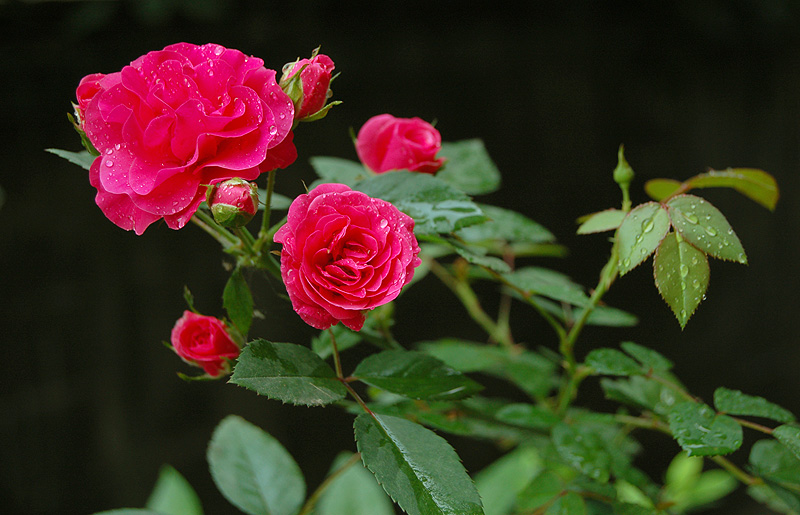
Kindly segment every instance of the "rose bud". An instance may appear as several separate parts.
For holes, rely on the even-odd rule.
[[[395,170],[404,170],[433,174],[439,170],[444,163],[444,159],[435,157],[441,148],[441,135],[431,124],[419,118],[397,118],[389,114],[382,114],[370,118],[359,130],[355,144],[358,157],[366,167],[377,173]]]
[[[326,105],[327,100],[333,95],[330,86],[334,64],[329,56],[317,53],[318,49],[312,53],[312,58],[298,60],[284,66],[280,84],[284,91],[293,101],[295,108],[295,121],[314,121],[325,117],[332,106],[340,102],[333,102]]]
[[[176,323],[171,333],[171,342],[173,350],[187,363],[203,368],[209,376],[216,377],[230,369],[228,360],[237,358],[240,352],[240,348],[231,337],[224,322],[214,317],[200,315],[187,310]]]
[[[211,210],[214,220],[222,226],[234,228],[246,225],[256,214],[258,207],[258,193],[256,184],[237,178],[233,178],[212,186],[207,191],[207,202]]]

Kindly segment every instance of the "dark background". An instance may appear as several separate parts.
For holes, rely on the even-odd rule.
[[[278,191],[293,196],[314,178],[307,157],[327,154],[356,159],[348,132],[379,112],[436,120],[445,141],[481,137],[504,175],[504,189],[482,200],[521,211],[551,229],[572,252],[566,259],[536,262],[566,272],[585,285],[593,285],[609,251],[605,236],[575,237],[575,217],[619,204],[619,193],[610,178],[620,143],[637,174],[633,202],[646,201],[641,185],[653,177],[687,178],[710,167],[755,166],[775,174],[783,193],[774,215],[731,190],[701,192],[726,214],[749,254],[749,267],[714,261],[708,297],[683,332],[654,288],[647,265],[618,281],[606,300],[640,315],[642,324],[634,330],[587,330],[578,354],[628,338],[656,349],[676,362],[676,372],[693,392],[709,401],[717,385],[765,396],[800,414],[798,311],[798,122],[800,114],[800,7],[791,0],[676,1],[631,8],[626,2],[527,2],[528,15],[497,2],[400,2],[384,5],[350,2],[143,0],[91,2],[0,2],[0,86],[3,130],[0,182],[7,200],[0,210],[2,385],[0,396],[0,510],[8,513],[79,514],[125,506],[143,506],[161,463],[172,463],[198,490],[208,514],[236,513],[214,488],[205,464],[205,447],[216,422],[235,412],[275,435],[297,459],[313,490],[339,449],[353,449],[351,418],[334,408],[291,408],[223,383],[184,383],[174,373],[192,371],[161,344],[184,308],[181,290],[188,284],[202,313],[222,315],[220,296],[226,276],[218,246],[192,225],[176,232],[156,223],[140,238],[109,223],[95,205],[85,171],[43,151],[49,147],[79,150],[79,140],[66,119],[78,80],[89,73],[115,71],[142,54],[179,41],[219,43],[262,58],[275,70],[321,44],[343,74],[334,83],[335,98],[344,101],[322,122],[301,126],[295,139],[301,157],[278,178]],[[446,290],[430,278],[407,292],[398,302],[396,336],[403,343],[449,335],[483,339]],[[274,294],[280,288],[254,276],[256,299],[265,315],[251,334],[279,341],[308,342],[313,332]],[[554,346],[549,327],[517,304],[515,337],[532,345]],[[678,446],[661,436],[643,436],[650,450],[640,464],[657,477]],[[478,471],[497,455],[490,446],[452,438],[469,471]],[[764,513],[764,509],[738,494],[715,513]],[[595,384],[588,383],[579,401],[604,406]],[[731,457],[737,464],[747,461],[746,449]],[[759,436],[746,429],[747,444]]]

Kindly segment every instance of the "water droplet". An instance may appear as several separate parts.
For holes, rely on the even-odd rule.
[[[388,225],[388,221],[385,219],[381,219],[379,223],[380,228],[386,228]]]
[[[686,316],[686,311],[682,309],[680,311],[680,316],[681,318],[685,318]]]
[[[218,56],[222,54],[223,52],[223,48],[219,46],[217,46],[214,50],[214,54]]]
[[[109,167],[113,167],[114,164],[112,160],[106,160],[105,163],[106,166]]]
[[[114,147],[116,150],[120,150],[121,149],[121,145],[120,143],[116,143],[114,146]]]
[[[685,281],[681,281],[681,288],[682,290],[686,290],[687,289],[687,285]]]
[[[652,218],[645,220],[642,225],[642,230],[644,233],[648,233],[652,231],[654,227],[654,223]]]
[[[713,227],[706,227],[704,228],[707,234],[713,237],[717,235],[718,234],[717,230]]]
[[[630,259],[626,258],[622,261],[622,264],[624,268],[628,268],[629,267],[631,263],[630,264]]]
[[[689,222],[693,224],[697,224],[699,221],[698,217],[695,214],[691,213],[682,212],[683,217]]]
[[[641,247],[643,248],[640,248],[640,254],[644,256],[645,255],[647,254],[647,249],[645,247]]]
[[[269,130],[270,135],[274,135],[273,136],[277,134],[277,127],[274,125],[270,125]]]
[[[680,273],[681,277],[686,277],[689,273],[689,269],[687,265],[683,264],[681,264],[679,268]]]

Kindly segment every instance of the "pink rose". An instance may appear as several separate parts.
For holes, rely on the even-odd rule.
[[[323,109],[327,101],[332,95],[330,88],[331,77],[335,66],[331,58],[323,54],[316,54],[310,59],[303,59],[288,65],[284,68],[285,72],[280,82],[283,87],[290,90],[289,94],[295,102],[295,118],[300,121],[311,118]],[[295,87],[289,87],[289,80],[296,75],[300,70],[300,86],[295,93]]]
[[[118,73],[89,75],[82,80],[76,92],[84,131],[100,153],[91,166],[90,182],[97,190],[96,203],[110,220],[122,228],[141,234],[154,221],[163,218],[170,228],[179,229],[187,223],[204,198],[205,186],[234,177],[255,180],[264,171],[288,166],[297,156],[290,137],[294,110],[291,100],[276,83],[275,71],[264,68],[262,59],[245,56],[242,52],[213,44],[199,46],[187,43],[178,43],[138,58]]]
[[[171,343],[174,350],[185,362],[199,366],[204,369],[207,374],[215,377],[228,370],[229,366],[227,360],[237,358],[240,352],[240,348],[229,335],[226,324],[215,317],[199,315],[190,311],[184,311],[183,315],[176,323],[171,333]]]
[[[281,255],[281,273],[294,309],[306,323],[318,329],[326,329],[340,321],[352,330],[360,330],[365,320],[365,311],[392,301],[413,276],[415,267],[420,264],[418,243],[413,233],[414,220],[388,202],[370,197],[341,184],[322,184],[309,193],[298,196],[290,206],[286,224],[277,231],[274,240],[284,245]]]
[[[389,114],[382,114],[370,118],[362,127],[357,135],[356,150],[359,158],[366,167],[375,172],[380,173],[392,170],[407,170],[433,174],[443,165],[444,159],[435,159],[441,147],[441,135],[432,125],[419,118],[397,118]]]

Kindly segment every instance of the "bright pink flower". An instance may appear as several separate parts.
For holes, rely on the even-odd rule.
[[[328,55],[318,54],[309,59],[303,59],[286,66],[289,71],[285,72],[280,82],[284,86],[300,69],[300,79],[302,88],[295,100],[295,118],[300,121],[322,110],[331,94],[330,85],[332,73],[335,67],[333,61]]]
[[[229,366],[227,360],[237,358],[240,352],[240,348],[229,335],[225,323],[215,317],[199,315],[190,311],[184,311],[183,315],[176,323],[171,333],[171,344],[176,353],[186,362],[202,367],[208,375],[215,377],[228,370]]]
[[[281,256],[281,273],[294,309],[306,323],[318,329],[325,329],[340,322],[354,330],[360,330],[365,320],[365,311],[390,302],[398,296],[402,287],[412,279],[415,267],[420,264],[418,243],[413,233],[414,220],[388,202],[370,197],[341,184],[322,184],[309,193],[298,196],[290,207],[286,223],[275,235],[275,241],[284,244]]]
[[[83,79],[76,92],[86,134],[100,153],[91,166],[90,182],[97,190],[96,203],[111,221],[123,228],[140,234],[154,221],[163,218],[170,228],[179,229],[187,223],[204,198],[205,186],[235,177],[253,180],[263,171],[288,166],[297,156],[289,136],[294,116],[293,103],[277,84],[274,71],[264,68],[262,59],[245,56],[242,52],[213,44],[199,45],[179,43],[140,57],[120,71],[106,75],[94,74]]]
[[[443,165],[444,159],[436,159],[436,155],[441,148],[441,135],[432,125],[419,118],[397,118],[389,114],[382,114],[370,118],[359,131],[356,142],[356,151],[363,164],[374,172],[381,173],[392,170],[407,170],[433,174]]]

